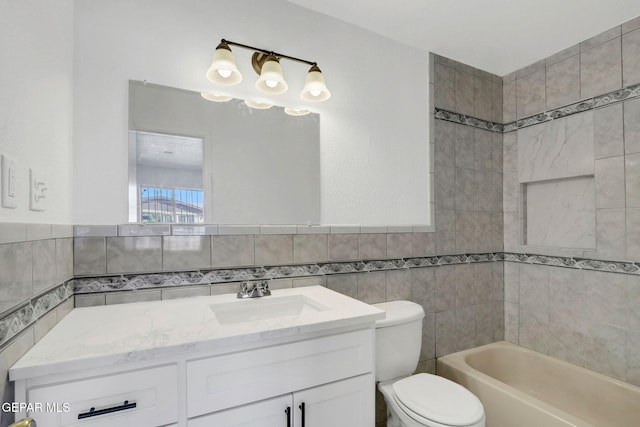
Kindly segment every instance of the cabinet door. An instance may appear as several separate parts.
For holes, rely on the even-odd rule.
[[[293,427],[292,394],[282,396],[258,402],[241,406],[188,420],[188,427]],[[290,415],[287,414],[287,408],[290,412]]]
[[[361,376],[328,384],[294,393],[294,399],[295,427],[372,427],[375,422],[375,405],[374,401],[375,385],[373,374],[367,374]]]
[[[41,426],[50,427],[66,426],[119,427],[129,426],[144,427],[166,426],[178,421],[178,413],[177,368],[175,364],[159,367],[121,373],[32,388],[27,392],[29,402],[43,404],[43,410],[28,414]]]

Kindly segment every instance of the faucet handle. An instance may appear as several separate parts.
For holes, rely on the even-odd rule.
[[[261,295],[263,296],[267,296],[271,295],[271,293],[269,289],[269,286],[268,281],[265,280],[260,282],[257,285],[258,290],[259,290]]]
[[[241,286],[241,290],[237,293],[237,298],[241,299],[248,298],[250,293],[253,288],[253,286],[250,290],[248,282],[242,282]]]

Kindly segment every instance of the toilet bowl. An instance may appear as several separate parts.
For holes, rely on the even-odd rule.
[[[460,385],[445,378],[429,374],[410,375],[416,370],[421,347],[423,310],[420,305],[407,301],[393,301],[373,305],[386,312],[386,318],[376,322],[376,380],[380,391],[384,397],[387,404],[387,427],[485,427],[484,407],[476,396]]]

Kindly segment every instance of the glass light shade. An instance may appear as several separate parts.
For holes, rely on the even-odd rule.
[[[274,104],[260,102],[248,99],[244,101],[246,105],[250,107],[250,108],[259,109],[267,109],[271,108]]]
[[[214,83],[224,85],[234,85],[240,83],[242,80],[242,76],[237,67],[234,56],[226,43],[222,42],[218,46],[214,52],[211,65],[206,74],[208,80]]]
[[[295,108],[287,107],[283,109],[285,113],[292,116],[302,116],[307,115],[311,112],[309,110],[300,108],[301,109]]]
[[[326,100],[330,98],[331,94],[327,88],[321,71],[318,67],[314,65],[310,69],[305,79],[305,84],[300,96],[305,101],[317,102]]]
[[[276,57],[272,55],[270,55],[262,66],[260,75],[255,85],[257,89],[266,94],[282,94],[288,90],[288,86],[284,79],[282,69]]]
[[[232,99],[232,97],[224,95],[219,95],[208,92],[201,92],[201,97],[209,101],[218,102],[226,102]]]

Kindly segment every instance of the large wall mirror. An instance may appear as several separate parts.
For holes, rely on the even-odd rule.
[[[320,220],[320,120],[318,113],[296,116],[286,114],[283,108],[275,106],[268,109],[249,108],[243,100],[233,99],[226,102],[212,102],[202,98],[201,93],[130,80],[129,87],[129,222],[157,222],[232,224],[318,224]]]

